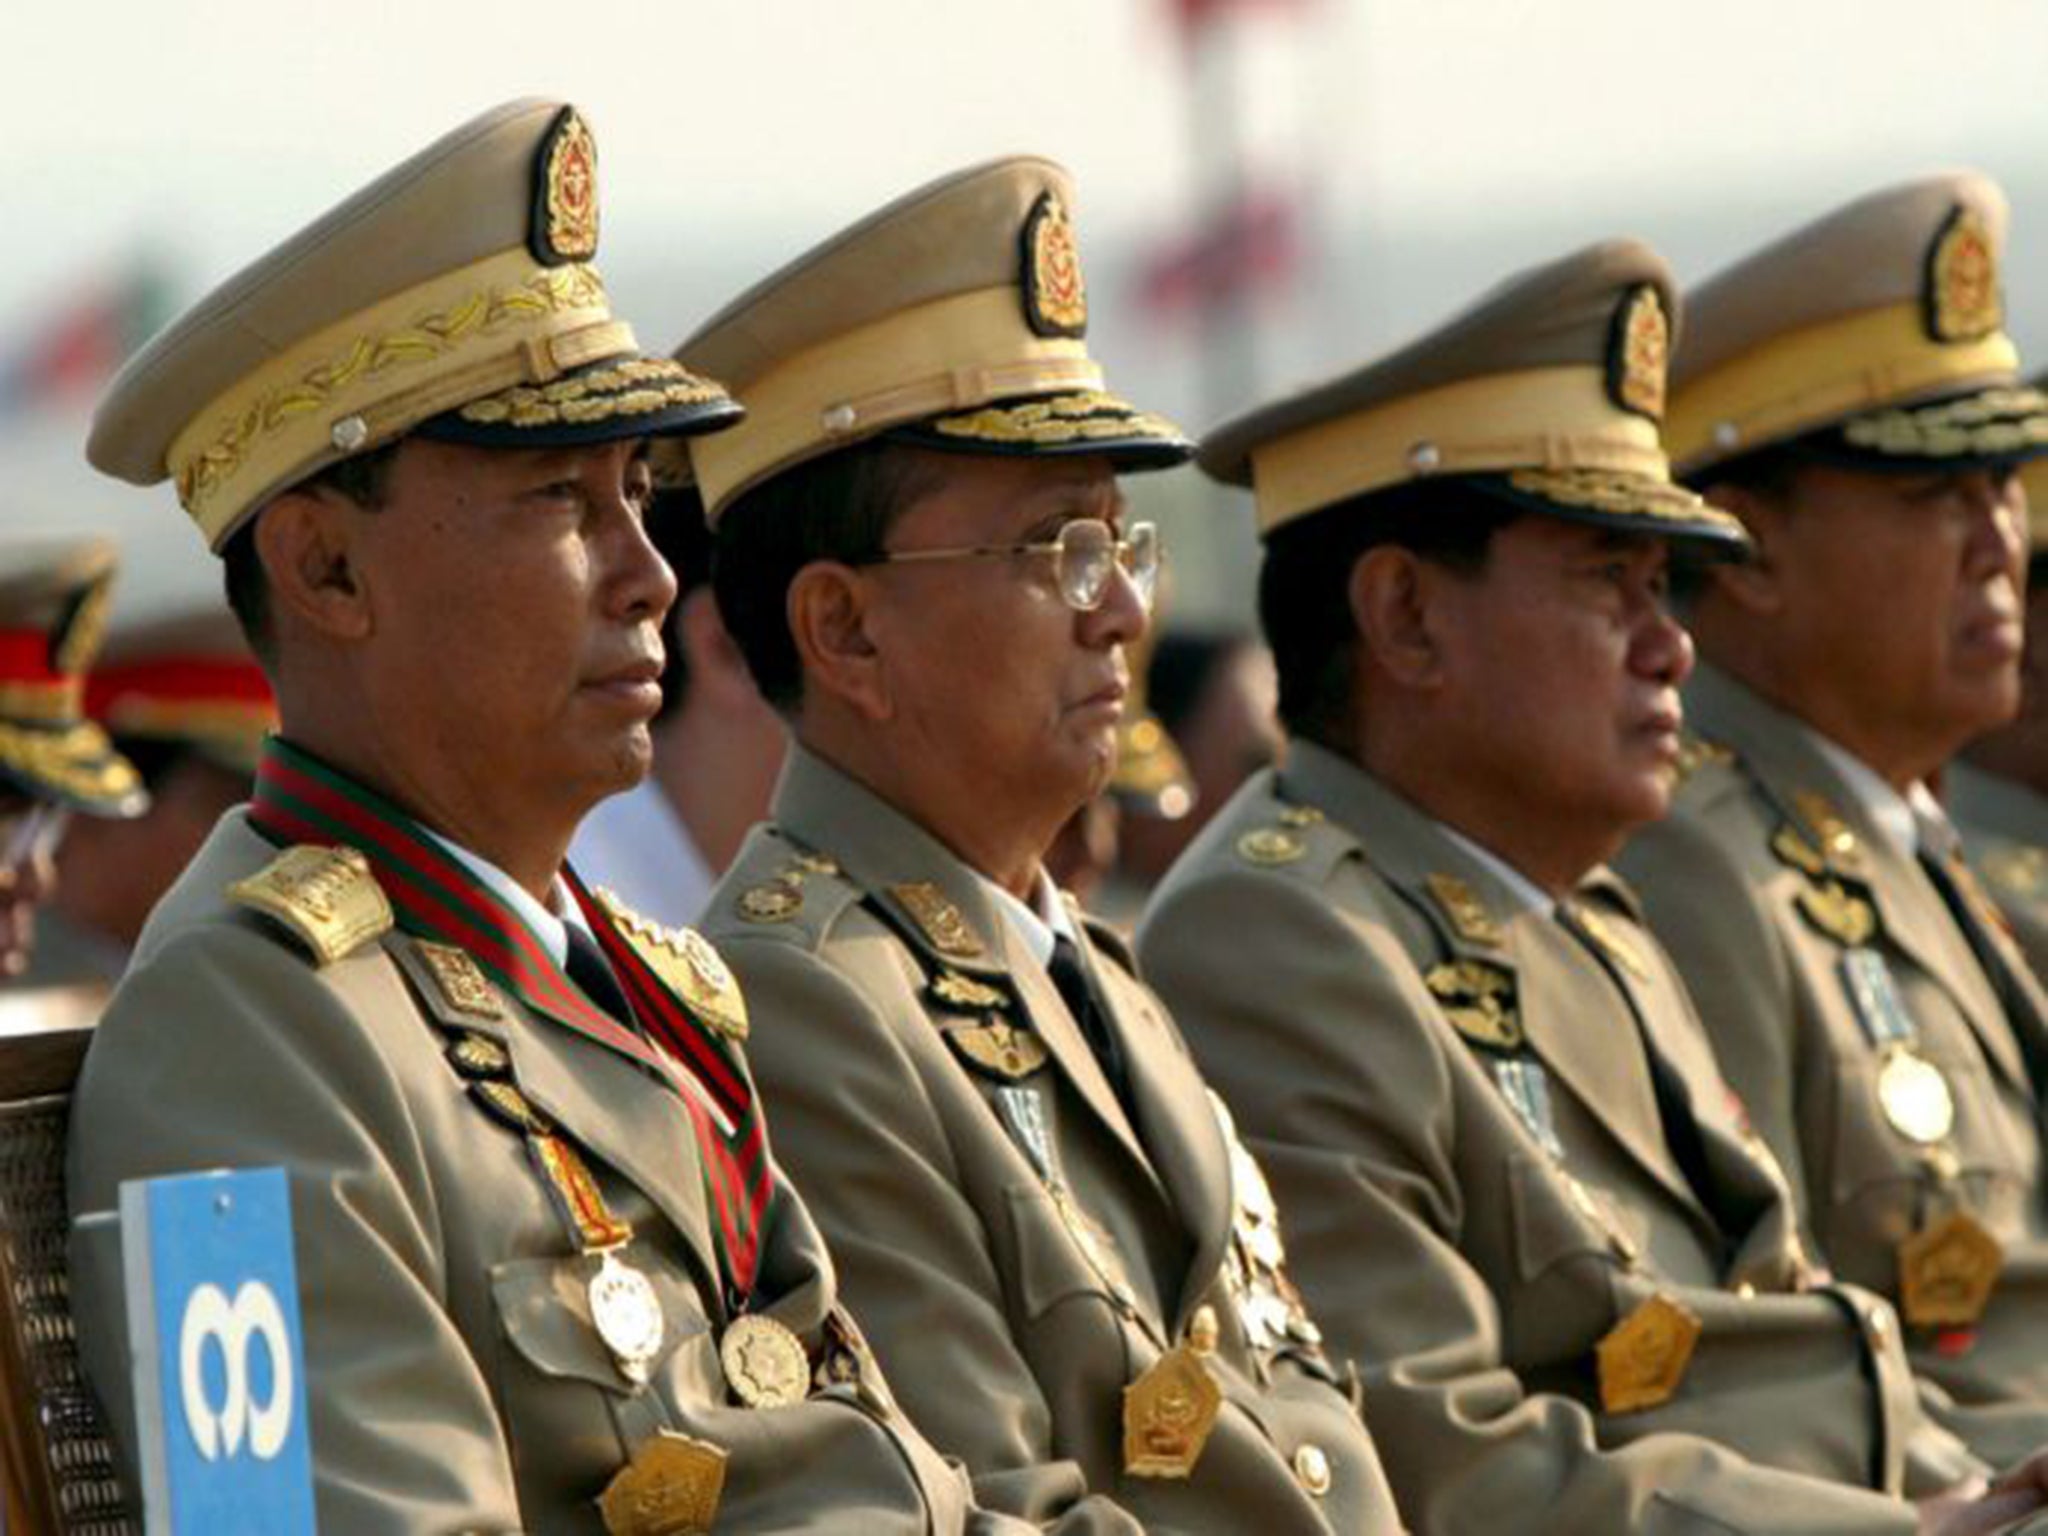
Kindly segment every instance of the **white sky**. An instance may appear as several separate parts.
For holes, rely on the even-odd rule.
[[[1346,365],[1425,326],[1504,273],[1606,233],[1648,237],[1689,279],[1850,195],[1929,169],[1972,163],[2003,180],[2017,205],[2009,291],[2013,328],[2038,361],[2048,357],[2048,2],[2025,0],[1308,0],[1238,21],[1228,77],[1249,159],[1311,190],[1320,262],[1296,296],[1265,308],[1253,356],[1205,387],[1192,341],[1140,321],[1127,299],[1137,254],[1180,224],[1201,195],[1217,131],[1198,113],[1166,0],[554,0],[363,0],[347,6],[283,0],[14,0],[5,31],[10,99],[0,146],[9,248],[0,270],[0,352],[71,285],[149,243],[167,256],[186,300],[471,112],[514,94],[560,94],[580,103],[597,127],[603,164],[607,276],[645,344],[666,347],[746,282],[884,200],[941,171],[1014,149],[1048,153],[1076,171],[1099,349],[1120,386],[1203,426],[1231,393],[1242,404],[1307,372]],[[12,472],[0,496],[0,527],[57,516],[151,530],[177,520],[171,501],[100,484],[76,466],[81,421],[61,415],[0,429]]]

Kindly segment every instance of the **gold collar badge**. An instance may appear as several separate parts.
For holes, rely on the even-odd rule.
[[[958,907],[936,885],[929,882],[911,882],[891,885],[887,891],[897,901],[931,946],[941,954],[967,959],[979,958],[986,953],[985,947]]]
[[[1466,881],[1450,873],[1430,873],[1425,882],[1426,889],[1460,938],[1470,943],[1491,948],[1499,947],[1503,941],[1503,933],[1499,924],[1473,889]]]
[[[554,266],[589,260],[597,253],[599,226],[596,147],[587,122],[574,109],[566,106],[554,121],[536,157],[536,189],[529,244],[534,255],[543,265]]]
[[[1034,204],[1023,226],[1023,294],[1025,319],[1033,332],[1042,337],[1079,337],[1085,333],[1087,322],[1086,291],[1071,221],[1062,200],[1047,191]]]
[[[1670,348],[1669,324],[1656,286],[1645,283],[1633,288],[1616,313],[1609,346],[1607,374],[1610,395],[1618,406],[1654,421],[1662,421],[1666,399],[1666,381]]]
[[[2003,318],[1997,257],[1991,234],[1979,212],[1959,204],[1947,218],[1929,250],[1925,280],[1925,321],[1929,335],[1938,342],[1968,342],[1988,336],[2000,329]]]
[[[710,942],[693,930],[665,928],[632,911],[610,890],[600,886],[591,893],[643,961],[696,1014],[720,1034],[732,1040],[744,1040],[748,1032],[748,1015],[738,982]]]

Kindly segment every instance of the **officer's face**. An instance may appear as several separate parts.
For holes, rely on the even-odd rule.
[[[1610,841],[1666,812],[1677,760],[1682,710],[1677,689],[1692,667],[1692,642],[1667,609],[1668,552],[1664,541],[1531,514],[1517,519],[1495,534],[1481,572],[1431,584],[1444,670],[1437,718],[1460,739],[1447,754],[1466,798],[1482,798],[1490,810],[1536,821],[1587,847]]]
[[[1106,783],[1116,760],[1116,730],[1124,711],[1129,676],[1123,647],[1142,635],[1147,617],[1137,593],[1121,572],[1111,580],[1099,608],[1077,612],[1063,599],[1048,557],[1019,556],[876,566],[872,623],[886,672],[897,753],[929,754],[952,783],[973,788],[978,815],[1046,820],[1046,835]],[[1068,521],[1093,517],[1121,529],[1124,507],[1106,460],[944,455],[944,481],[900,515],[886,542],[892,552],[1050,541]]]
[[[374,659],[366,668],[367,711],[427,782],[396,787],[463,827],[488,817],[571,816],[644,776],[652,753],[647,726],[659,704],[660,621],[675,597],[674,579],[645,537],[641,520],[652,486],[640,442],[558,450],[490,450],[412,439],[392,463],[385,506],[362,514],[356,529],[367,570]]]
[[[1788,655],[1783,658],[1802,695],[1793,702],[1809,720],[1886,768],[1894,761],[1926,771],[1971,737],[2011,717],[2020,699],[2025,501],[2017,476],[2007,470],[1899,476],[1808,465],[1797,473],[1788,497],[1755,510],[1754,522],[1764,557],[1774,565]]]

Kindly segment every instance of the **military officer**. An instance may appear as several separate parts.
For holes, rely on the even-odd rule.
[[[2024,512],[2014,464],[2048,448],[2048,399],[2016,382],[2014,348],[2001,328],[1999,268],[2006,214],[1999,190],[1979,176],[1957,173],[1880,191],[1795,232],[1701,285],[1675,366],[1669,445],[1680,472],[1749,528],[1758,558],[1712,572],[1689,610],[1705,661],[1687,694],[1696,740],[1670,820],[1641,834],[1622,862],[1688,983],[1732,1081],[1793,1182],[1822,1263],[1899,1304],[1917,1370],[1941,1390],[1940,1415],[1990,1461],[2004,1462],[2048,1437],[2048,1178],[2039,1100],[2048,1074],[2048,1002],[1957,853],[1955,833],[1924,783],[1965,741],[2011,716],[2019,700]]]
[[[330,1531],[958,1531],[972,1519],[966,1486],[903,1418],[845,1312],[817,1230],[774,1164],[742,1054],[745,1006],[711,947],[596,898],[561,862],[582,812],[645,773],[672,579],[643,534],[649,435],[717,430],[738,414],[721,387],[638,351],[591,264],[599,238],[595,141],[573,106],[527,99],[483,114],[393,170],[218,289],[135,358],[98,409],[88,452],[103,471],[144,485],[168,478],[226,568],[229,595],[277,689],[282,731],[265,750],[252,803],[226,817],[155,913],[91,1046],[70,1119],[74,1291],[83,1354],[131,1468],[137,1455],[115,1227],[84,1219],[112,1207],[122,1180],[200,1167],[283,1164],[292,1176],[319,1522]]]
[[[30,974],[38,943],[38,925],[55,883],[55,858],[74,811],[102,820],[130,819],[145,811],[149,798],[136,768],[85,714],[85,675],[101,643],[116,565],[116,547],[106,539],[53,535],[0,540],[0,1018],[36,1025],[90,1022],[103,998],[99,988]]]
[[[1265,548],[1259,599],[1290,743],[1284,766],[1252,778],[1170,872],[1140,926],[1139,957],[1237,1114],[1293,1218],[1294,1269],[1336,1347],[1364,1361],[1366,1410],[1404,1510],[1418,1531],[1853,1532],[1978,1529],[2034,1502],[2026,1487],[1978,1504],[1975,1460],[1920,1417],[1889,1305],[1812,1268],[1776,1169],[1754,1145],[1670,966],[1604,863],[1630,828],[1665,809],[1691,646],[1664,603],[1673,557],[1739,553],[1740,525],[1669,480],[1657,433],[1674,305],[1667,267],[1644,245],[1619,240],[1586,249],[1506,282],[1439,329],[1374,363],[1224,424],[1201,447],[1206,470],[1253,489]]]
[[[1089,317],[1066,173],[1025,157],[959,172],[902,198],[771,276],[706,324],[677,354],[689,367],[723,371],[750,402],[748,423],[689,449],[716,535],[715,586],[722,611],[764,695],[792,721],[795,743],[771,812],[714,894],[704,920],[748,991],[757,1072],[778,1126],[778,1148],[813,1203],[853,1300],[912,1414],[968,1465],[984,1502],[1071,1529],[1378,1533],[1398,1523],[1347,1382],[1286,1278],[1277,1211],[1162,1009],[1133,976],[1125,949],[1057,897],[1042,866],[1059,826],[1112,775],[1129,687],[1125,648],[1141,637],[1159,556],[1155,529],[1127,520],[1115,473],[1181,463],[1190,447],[1175,427],[1110,395],[1082,337]]]
[[[1942,771],[1942,799],[1963,837],[1967,859],[2003,914],[2037,979],[2048,974],[2048,458],[2023,465],[2019,476],[2027,501],[2028,537],[2027,599],[2020,710],[2012,722],[1976,741]]]
[[[76,987],[105,1001],[150,911],[225,811],[247,798],[264,737],[276,726],[273,692],[217,590],[204,601],[190,599],[153,617],[124,622],[116,611],[105,650],[86,679],[85,710],[136,768],[150,796],[149,810],[133,819],[94,819],[71,826],[57,857],[55,891],[42,911],[28,983]]]

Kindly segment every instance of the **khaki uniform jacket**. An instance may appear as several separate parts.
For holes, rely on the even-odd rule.
[[[1238,1116],[1293,1220],[1294,1268],[1335,1347],[1361,1361],[1368,1417],[1405,1513],[1418,1533],[1904,1533],[1916,1529],[1913,1510],[1885,1493],[1927,1490],[1973,1465],[1947,1436],[1926,1436],[1889,1307],[1848,1287],[1795,1292],[1803,1266],[1782,1187],[1751,1150],[1674,977],[1613,877],[1597,873],[1576,896],[1606,939],[1597,952],[1546,914],[1521,907],[1488,867],[1417,810],[1337,755],[1295,742],[1286,769],[1256,774],[1194,843],[1160,889],[1139,931],[1140,959]],[[1668,1401],[1626,1412],[1605,1410],[1594,1364],[1600,1342],[1656,1294],[1676,1300],[1704,1326]],[[1698,1125],[1707,1193],[1693,1184],[1667,1138],[1643,1038],[1653,1037]]]
[[[1983,772],[1963,762],[1952,762],[1943,772],[1943,799],[1965,842],[1969,862],[2009,922],[2021,950],[2037,978],[2048,975],[2048,798],[2008,779]]]
[[[934,838],[863,787],[799,746],[786,767],[769,825],[754,831],[703,918],[746,990],[753,1019],[750,1051],[786,1164],[806,1191],[840,1265],[847,1292],[907,1409],[943,1449],[966,1460],[984,1505],[1059,1523],[1061,1531],[1392,1533],[1400,1525],[1349,1384],[1313,1346],[1313,1328],[1280,1288],[1278,1234],[1242,1164],[1234,1224],[1232,1149],[1175,1027],[1097,928],[1083,946],[1130,1074],[1133,1108],[1126,1113],[1057,990],[973,873]],[[1123,1395],[1204,1313],[1215,1317],[1220,1341],[1208,1364],[1227,1400],[1190,1479],[1124,1476]],[[1035,1155],[1017,1124],[1042,1126]]]
[[[1986,1459],[2004,1465],[2048,1440],[2048,1166],[2044,1166],[2040,1106],[2019,1031],[2040,1035],[2047,1013],[2032,979],[2022,974],[2021,1016],[2009,1016],[1927,873],[1868,822],[1807,729],[1724,675],[1702,668],[1686,698],[1692,727],[1706,743],[1667,820],[1637,835],[1619,863],[1638,888],[1651,922],[1683,973],[1719,1055],[1760,1131],[1791,1175],[1820,1256],[1841,1277],[1898,1298],[1902,1242],[1951,1211],[1966,1212],[2003,1246],[2004,1270],[1975,1333],[1908,1328],[1915,1368],[1948,1398],[1935,1411]],[[1879,1093],[1881,1059],[1846,985],[1843,903],[1821,900],[1830,885],[1864,905],[1875,926],[1863,947],[1878,955],[1918,1039],[1917,1048],[1949,1081],[1956,1122],[1946,1149],[1926,1155],[1889,1123]],[[1793,862],[1828,841],[1828,816],[1846,826],[1845,866],[1816,875]]]
[[[264,867],[278,852],[233,811],[156,911],[88,1055],[72,1111],[68,1192],[76,1215],[113,1209],[122,1179],[223,1166],[284,1164],[290,1171],[320,1527],[340,1534],[602,1530],[595,1498],[647,1436],[677,1430],[728,1453],[717,1531],[959,1532],[970,1518],[968,1488],[887,1402],[871,1357],[860,1357],[859,1379],[778,1411],[749,1411],[729,1396],[717,1345],[726,1316],[693,1135],[677,1096],[623,1056],[532,1012],[495,987],[498,1018],[459,1013],[420,979],[413,940],[395,930],[318,969],[285,931],[222,898],[225,886]],[[584,1288],[593,1262],[578,1256],[521,1136],[481,1110],[450,1063],[442,1023],[495,1037],[509,1051],[518,1088],[581,1149],[613,1211],[635,1229],[624,1257],[650,1277],[663,1303],[668,1333],[647,1389],[633,1390],[593,1331]],[[82,1350],[132,1477],[136,1451],[116,1228],[90,1222],[73,1237],[74,1300]],[[784,1186],[756,1285],[759,1305],[816,1349],[835,1305],[831,1264],[803,1204]]]

